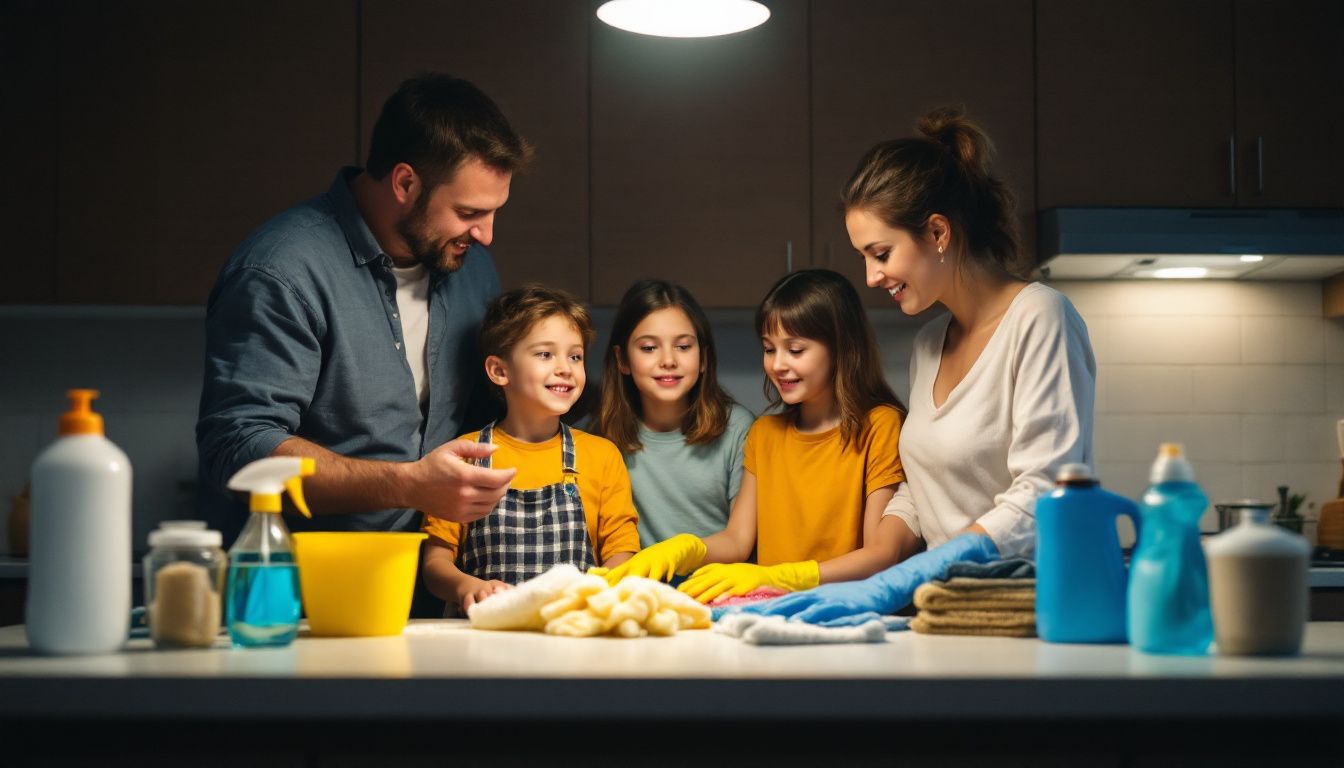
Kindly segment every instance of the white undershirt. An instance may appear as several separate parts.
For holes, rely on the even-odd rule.
[[[423,414],[428,396],[428,380],[425,351],[429,319],[428,305],[429,271],[423,264],[412,267],[392,269],[397,283],[396,301],[403,334],[403,347],[412,375],[418,402]]]
[[[899,437],[899,453],[909,481],[901,485],[883,514],[900,516],[932,549],[977,521],[989,534],[1003,557],[1030,556],[1035,547],[1034,500],[1053,487],[1055,473],[1065,462],[1091,463],[1096,366],[1085,323],[1065,296],[1037,282],[1024,288],[1014,299],[984,350],[941,407],[935,409],[933,393],[950,314],[933,320],[917,333],[911,360],[911,403]]]

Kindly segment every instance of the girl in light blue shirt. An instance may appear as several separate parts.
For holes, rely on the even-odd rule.
[[[630,287],[619,305],[605,356],[601,398],[592,431],[617,444],[626,460],[639,519],[640,542],[644,547],[683,532],[702,537],[722,531],[739,487],[742,469],[743,443],[754,416],[735,402],[717,383],[715,347],[707,317],[695,298],[683,287],[662,280],[643,280]]]

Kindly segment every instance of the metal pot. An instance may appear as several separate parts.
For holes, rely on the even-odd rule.
[[[1218,513],[1219,531],[1224,531],[1236,525],[1241,517],[1241,511],[1245,509],[1256,509],[1263,510],[1267,516],[1272,515],[1276,505],[1271,502],[1266,502],[1255,499],[1242,499],[1238,500],[1216,502],[1214,506]]]

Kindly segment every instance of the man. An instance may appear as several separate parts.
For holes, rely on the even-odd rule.
[[[206,323],[207,348],[197,438],[206,519],[232,541],[247,516],[246,504],[224,488],[229,477],[248,462],[271,455],[313,456],[318,472],[305,480],[305,493],[316,519],[289,518],[298,530],[419,530],[421,513],[464,523],[487,515],[506,490],[515,470],[490,470],[468,462],[492,453],[493,447],[451,439],[487,419],[489,402],[476,340],[485,305],[500,289],[490,252],[495,213],[507,200],[512,174],[526,163],[531,151],[488,97],[469,82],[435,73],[408,79],[385,104],[371,137],[366,169],[343,168],[327,192],[268,221],[239,247],[222,270],[209,298]]]

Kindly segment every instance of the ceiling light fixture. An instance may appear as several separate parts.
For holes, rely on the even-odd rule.
[[[770,10],[755,0],[608,0],[595,11],[598,18],[613,27],[641,34],[664,37],[686,38],[719,36],[743,31],[763,24],[770,16]]]
[[[1240,255],[1239,260],[1244,263],[1257,263],[1264,260],[1264,256],[1255,254]]]

